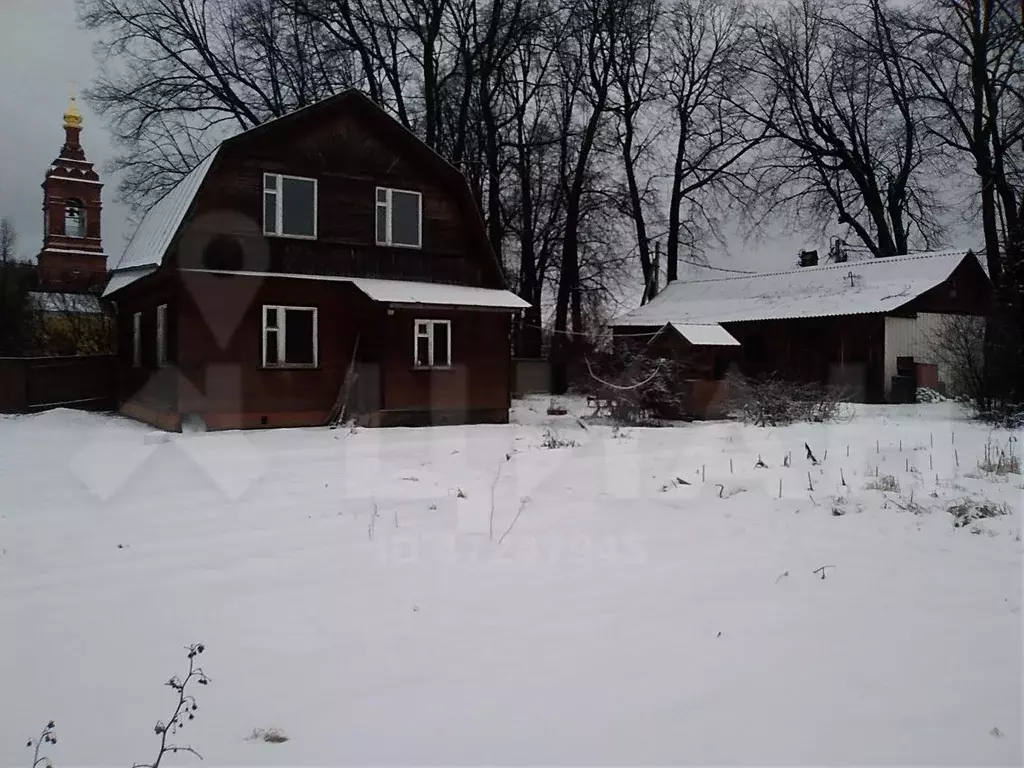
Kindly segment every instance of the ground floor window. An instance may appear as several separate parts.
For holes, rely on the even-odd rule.
[[[451,322],[447,320],[416,320],[414,324],[414,363],[416,367],[451,367]]]
[[[318,341],[317,308],[311,307],[271,306],[267,305],[263,307],[262,337],[262,363],[264,367],[315,367],[318,363]]]

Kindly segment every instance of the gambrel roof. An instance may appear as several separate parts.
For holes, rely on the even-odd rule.
[[[964,261],[971,260],[983,267],[973,252],[958,250],[863,260],[794,269],[786,271],[673,282],[647,304],[616,319],[614,326],[662,327],[668,324],[689,325],[892,312],[944,282]]]
[[[504,285],[504,276],[486,234],[466,179],[462,172],[356,89],[349,89],[321,101],[268,121],[224,140],[147,211],[114,268],[103,295],[107,296],[156,271],[162,264],[192,206],[203,183],[224,147],[246,138],[272,130],[282,122],[292,120],[313,110],[321,110],[344,102],[368,118],[377,121],[374,128],[380,133],[386,133],[410,151],[419,153],[459,197],[473,221],[469,234],[489,261],[495,280]]]

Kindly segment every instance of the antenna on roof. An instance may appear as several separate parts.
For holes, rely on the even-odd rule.
[[[828,260],[834,263],[845,263],[848,259],[848,254],[846,250],[847,245],[845,240],[834,235],[830,240],[830,246],[828,256]]]

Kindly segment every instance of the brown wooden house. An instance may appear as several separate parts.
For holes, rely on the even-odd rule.
[[[724,396],[723,375],[730,369],[752,376],[773,374],[791,380],[842,386],[852,401],[883,402],[900,398],[892,386],[901,379],[898,361],[912,359],[918,384],[941,388],[951,372],[945,371],[935,353],[935,339],[947,315],[984,315],[991,299],[991,284],[978,258],[970,251],[950,251],[810,266],[779,272],[673,282],[649,303],[616,320],[614,331],[620,342],[646,348],[654,355],[671,355],[693,361],[693,377],[679,384],[691,391],[690,416],[718,416]]]
[[[510,402],[510,333],[512,314],[528,304],[508,291],[464,175],[358,92],[350,90],[224,141],[148,211],[112,274],[104,295],[116,304],[119,331],[121,412],[174,431],[192,419],[210,429],[325,424],[342,409],[367,425],[410,425],[507,421]]]

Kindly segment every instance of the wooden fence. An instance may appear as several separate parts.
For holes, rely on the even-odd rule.
[[[0,358],[0,413],[22,413],[56,407],[70,407],[96,409],[105,409],[114,407],[116,389],[115,366],[116,357],[112,355],[94,356],[11,358]]]

